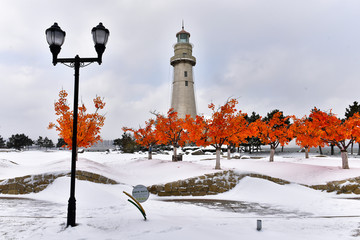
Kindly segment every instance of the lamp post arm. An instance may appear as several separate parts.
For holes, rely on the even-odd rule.
[[[73,63],[75,64],[77,60],[79,63],[79,64],[83,63],[87,63],[98,62],[100,66],[101,62],[101,59],[99,58],[80,58],[78,55],[74,58],[58,58],[56,59],[56,63]]]

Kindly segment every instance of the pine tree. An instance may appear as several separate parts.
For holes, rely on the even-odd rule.
[[[121,138],[118,138],[113,140],[113,145],[115,146],[119,146],[117,147],[121,148]]]
[[[249,147],[249,151],[251,154],[251,149],[255,149],[259,150],[260,146],[263,145],[264,145],[258,137],[247,137],[246,139],[246,143],[242,143],[241,145],[245,147],[245,151],[247,151],[247,147]],[[252,113],[250,116],[246,115],[245,118],[249,123],[249,124],[255,122],[262,117],[260,115],[255,113],[256,112],[252,112]]]
[[[12,148],[14,148],[18,150],[22,150],[20,149],[26,146],[30,146],[34,143],[29,137],[24,134],[15,134],[10,137],[7,143],[7,147]]]
[[[346,119],[348,119],[354,115],[356,113],[360,113],[360,106],[357,101],[354,101],[353,105],[349,105],[349,108],[346,108],[345,115]]]
[[[0,148],[2,148],[6,147],[6,143],[4,139],[0,136]]]
[[[63,138],[58,138],[58,141],[56,145],[57,148],[62,148],[66,147],[67,144],[66,143]]]
[[[37,141],[36,139],[36,141],[35,145],[39,146],[40,150],[42,146],[43,148],[44,143],[44,140],[40,135]]]
[[[46,136],[43,142],[43,147],[47,148],[45,149],[47,150],[49,148],[53,148],[55,146],[52,140],[47,138]]]
[[[357,101],[354,101],[353,105],[349,105],[349,108],[346,108],[345,115],[346,119],[348,119],[354,115],[356,113],[360,113],[360,106]],[[358,155],[360,155],[360,143],[358,143]],[[351,145],[351,154],[353,154],[353,142]]]
[[[138,150],[139,148],[137,144],[136,143],[134,136],[129,133],[124,132],[122,135],[122,137],[114,140],[114,145],[118,145],[123,152],[126,153],[132,153]]]

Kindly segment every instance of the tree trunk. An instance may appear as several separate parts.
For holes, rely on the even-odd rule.
[[[349,169],[348,158],[348,154],[346,150],[341,150],[342,166],[343,169]]]
[[[335,145],[331,144],[331,155],[334,155],[334,146]]]
[[[309,158],[309,147],[305,147],[305,158]]]
[[[274,162],[275,149],[272,147],[271,146],[270,153],[270,157],[269,161],[272,162]]]
[[[229,161],[231,158],[231,151],[229,150],[231,150],[229,145],[228,144],[227,151],[227,157]]]
[[[281,152],[285,151],[284,150],[284,146],[281,146]]]
[[[358,155],[360,155],[360,143],[358,143]]]
[[[173,146],[173,153],[174,157],[173,157],[172,161],[176,161],[177,157],[177,150],[176,146]]]
[[[151,160],[152,158],[152,146],[149,146],[148,155],[148,160]]]
[[[321,145],[320,147],[319,145],[319,151],[321,155],[323,154],[322,149]]]
[[[354,143],[352,141],[351,146],[351,155],[353,155],[353,147]]]
[[[220,164],[220,156],[221,148],[216,148],[216,164],[215,169],[221,169]]]

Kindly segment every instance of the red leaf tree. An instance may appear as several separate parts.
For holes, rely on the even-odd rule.
[[[148,159],[152,159],[152,148],[156,143],[157,145],[158,140],[156,137],[155,128],[154,123],[155,125],[155,121],[153,119],[149,119],[149,120],[145,122],[145,128],[140,128],[137,130],[135,130],[131,128],[123,127],[122,129],[124,132],[129,131],[133,132],[137,144],[147,147],[148,147]]]
[[[310,115],[317,129],[319,129],[321,138],[327,145],[331,144],[335,145],[339,148],[341,152],[342,162],[342,169],[349,169],[347,149],[351,144],[352,142],[360,140],[360,115],[357,113],[351,117],[343,121],[335,116],[331,111],[328,113],[315,109],[314,109]]]
[[[202,116],[197,116],[195,120],[190,118],[186,118],[186,128],[189,133],[189,137],[190,141],[195,143],[199,146],[205,146],[212,145],[216,150],[216,162],[215,169],[221,169],[220,164],[220,154],[222,145],[231,143],[232,142],[240,142],[245,140],[245,138],[249,136],[248,122],[245,118],[246,114],[244,114],[240,111],[237,111],[235,107],[238,102],[236,99],[230,99],[222,106],[215,110],[215,104],[209,104],[209,108],[213,111],[211,117],[208,119]]]
[[[285,117],[281,111],[275,110],[266,117],[267,118],[262,119],[258,119],[254,124],[254,126],[258,135],[257,135],[264,144],[270,145],[270,156],[269,161],[272,162],[274,161],[275,150],[279,145],[283,146],[289,143],[293,136],[292,132],[290,128],[289,116]]]
[[[177,161],[177,147],[184,146],[188,139],[187,133],[184,128],[185,119],[179,118],[176,112],[171,108],[168,112],[166,116],[160,114],[156,114],[155,135],[157,140],[159,144],[172,145],[173,147],[173,161]]]
[[[78,109],[77,143],[77,147],[89,147],[97,142],[102,140],[100,136],[100,131],[104,124],[105,116],[98,113],[98,111],[104,108],[105,102],[101,98],[97,96],[93,101],[94,102],[95,112],[91,114],[87,113],[87,109],[83,103]],[[64,145],[71,150],[72,146],[73,126],[73,111],[71,111],[68,102],[67,104],[67,99],[68,93],[64,90],[59,91],[59,99],[54,105],[56,115],[60,117],[56,120],[57,124],[50,122],[48,128],[49,129],[55,128],[59,133],[59,137],[63,138],[67,145]]]
[[[305,158],[309,158],[309,152],[310,148],[321,146],[319,147],[324,147],[325,145],[324,141],[321,139],[320,132],[316,125],[314,123],[312,119],[307,117],[307,116],[302,117],[304,118],[299,119],[293,116],[294,124],[291,125],[291,129],[293,132],[294,136],[296,139],[296,144],[300,146],[305,149]]]

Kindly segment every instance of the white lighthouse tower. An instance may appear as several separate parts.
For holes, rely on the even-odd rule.
[[[178,114],[178,118],[185,118],[186,115],[189,115],[194,118],[196,117],[196,107],[194,89],[193,68],[196,64],[196,58],[192,54],[192,50],[193,46],[189,43],[190,33],[184,30],[184,26],[182,26],[182,30],[176,34],[177,42],[174,46],[174,56],[170,58],[170,63],[174,68],[172,88],[172,93],[171,106]]]

